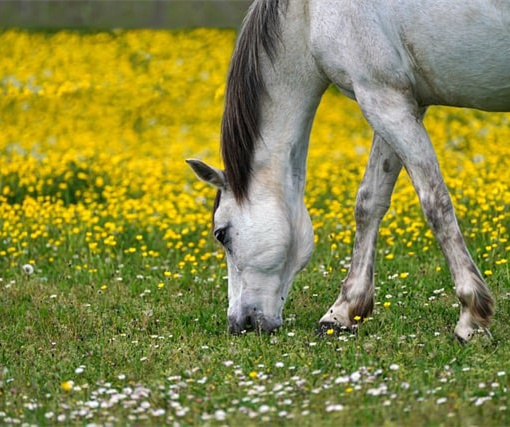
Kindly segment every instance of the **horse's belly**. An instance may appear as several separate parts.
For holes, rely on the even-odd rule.
[[[463,48],[454,54],[439,56],[433,51],[422,56],[422,61],[416,61],[411,65],[416,91],[421,102],[425,104],[441,104],[462,107],[475,108],[490,111],[510,111],[510,51],[505,53],[502,49],[495,49],[480,51],[474,48],[470,50]],[[510,37],[508,41],[510,48]]]
[[[423,103],[452,105],[494,111],[510,111],[510,8],[502,3],[474,0],[470,2],[450,1],[428,1],[429,14],[421,14],[411,11],[408,16],[401,15],[400,37],[403,47],[407,53],[418,93]]]
[[[445,69],[441,69],[435,74],[429,72],[422,74],[418,72],[415,73],[417,97],[421,104],[426,105],[446,105],[459,107],[474,108],[489,111],[510,111],[510,76],[503,73],[499,74],[478,76],[468,75],[462,75],[461,70],[457,69],[457,73],[449,72],[441,72]]]

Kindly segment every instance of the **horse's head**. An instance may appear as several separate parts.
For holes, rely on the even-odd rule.
[[[281,192],[271,187],[270,183],[254,179],[251,184],[248,195],[242,202],[236,200],[222,171],[207,165],[199,160],[187,160],[198,177],[218,189],[213,221],[213,232],[215,237],[222,245],[226,254],[228,270],[228,296],[229,302],[228,315],[229,331],[236,334],[246,330],[253,330],[270,332],[282,325],[282,310],[291,284],[297,272],[305,266],[310,258],[313,250],[313,231],[309,216],[301,199],[291,205]]]

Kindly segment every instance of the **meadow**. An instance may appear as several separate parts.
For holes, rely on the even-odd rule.
[[[220,167],[219,134],[225,80],[235,37],[234,31],[197,29],[192,31],[30,32],[16,30],[0,32],[0,424],[11,425],[257,425],[509,425],[510,329],[510,115],[431,107],[425,122],[435,146],[468,246],[495,296],[497,306],[490,340],[481,335],[465,346],[451,338],[460,309],[445,262],[424,219],[415,194],[404,172],[399,179],[390,210],[383,221],[377,251],[375,312],[354,334],[316,335],[319,318],[337,296],[348,267],[355,229],[353,209],[356,191],[366,163],[372,134],[357,106],[332,88],[325,94],[312,131],[306,201],[314,224],[316,251],[309,266],[297,277],[284,311],[284,326],[273,335],[228,335],[226,322],[227,294],[226,267],[222,251],[211,236],[210,221],[214,190],[197,181],[183,160],[193,156]]]

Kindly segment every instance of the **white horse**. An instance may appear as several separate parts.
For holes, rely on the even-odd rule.
[[[395,182],[403,165],[412,180],[425,215],[447,260],[461,305],[460,318],[454,331],[460,340],[469,340],[477,328],[486,332],[493,313],[493,300],[489,290],[468,251],[458,226],[451,200],[440,172],[438,162],[422,120],[428,105],[444,105],[474,108],[489,111],[510,111],[510,1],[504,0],[256,0],[250,9],[239,36],[229,72],[222,128],[222,154],[226,171],[211,167],[198,160],[188,160],[198,177],[218,188],[214,211],[214,236],[225,248],[228,267],[229,329],[233,334],[249,329],[271,331],[282,325],[282,309],[294,277],[309,261],[314,247],[312,225],[303,201],[308,143],[313,119],[322,94],[332,82],[347,96],[356,100],[375,132],[367,168],[357,195],[355,212],[356,232],[351,266],[337,300],[319,321],[322,327],[356,327],[357,321],[366,318],[373,310],[375,246],[380,222],[388,208]]]

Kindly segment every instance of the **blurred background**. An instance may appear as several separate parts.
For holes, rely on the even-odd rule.
[[[140,28],[189,28],[198,27],[239,28],[243,18],[252,0],[0,0],[0,28],[8,28],[53,29],[70,28],[87,30],[121,28],[129,29]]]

